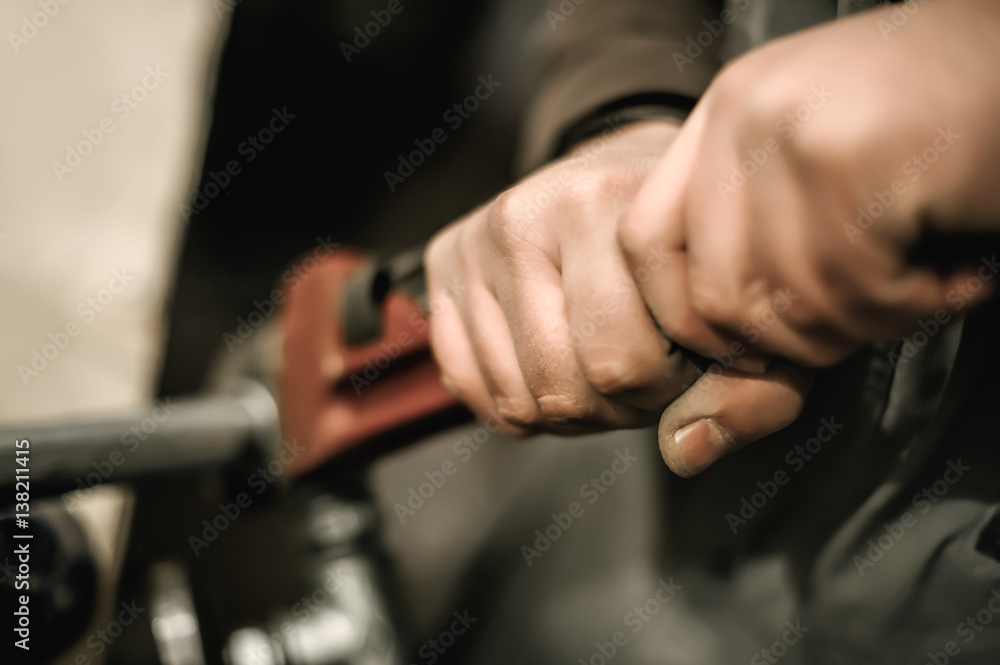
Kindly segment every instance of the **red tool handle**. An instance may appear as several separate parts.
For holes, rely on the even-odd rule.
[[[337,251],[287,291],[283,318],[284,346],[280,401],[285,438],[305,446],[306,451],[296,458],[289,471],[299,476],[334,458],[367,443],[395,438],[397,444],[414,439],[419,425],[434,421],[453,421],[460,413],[469,416],[443,385],[429,347],[429,324],[421,302],[424,298],[421,252],[412,252],[401,260],[376,262],[352,251]]]

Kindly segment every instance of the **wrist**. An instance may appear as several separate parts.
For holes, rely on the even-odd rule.
[[[564,132],[558,146],[557,155],[563,155],[575,150],[579,146],[600,138],[607,138],[628,128],[654,121],[679,126],[684,122],[695,104],[695,100],[682,96],[666,94],[636,95],[604,105],[575,123]]]
[[[600,134],[585,140],[574,147],[567,156],[572,157],[581,153],[588,153],[609,148],[634,153],[641,153],[658,155],[664,153],[675,139],[682,126],[680,121],[669,118],[656,118],[638,121]]]

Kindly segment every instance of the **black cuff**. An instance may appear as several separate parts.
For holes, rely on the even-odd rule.
[[[637,122],[654,119],[672,118],[680,123],[685,122],[697,101],[684,96],[658,93],[631,96],[603,106],[570,127],[562,136],[557,146],[557,157],[565,154],[575,146],[608,130],[616,130]]]

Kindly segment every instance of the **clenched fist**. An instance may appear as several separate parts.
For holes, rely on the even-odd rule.
[[[717,371],[671,405],[661,421],[660,440],[665,458],[678,471],[697,472],[726,452],[785,426],[799,413],[810,376],[788,361],[811,367],[833,364],[869,341],[897,339],[929,321],[954,318],[953,302],[969,280],[980,287],[985,265],[977,253],[964,257],[972,267],[948,273],[911,260],[911,248],[929,232],[946,237],[969,231],[1000,230],[1000,123],[1000,78],[995,74],[1000,55],[1000,4],[981,0],[919,4],[900,28],[886,32],[898,7],[867,13],[777,41],[732,63],[713,82],[664,159],[647,179],[619,226],[618,239],[630,266],[639,266],[649,246],[667,247],[666,265],[638,287],[658,325],[669,338],[717,362]],[[725,354],[763,363],[767,371],[753,376],[733,372]],[[960,300],[964,306],[987,295],[988,287]],[[977,248],[989,256],[997,244]]]
[[[732,63],[716,78],[683,128],[651,121],[594,141],[529,178],[436,236],[427,254],[430,294],[438,305],[432,324],[432,343],[446,380],[479,415],[497,414],[512,432],[543,428],[567,433],[597,427],[635,427],[660,419],[659,440],[664,459],[677,474],[694,475],[728,452],[787,426],[801,411],[814,367],[833,364],[867,342],[897,338],[949,307],[968,281],[981,278],[983,267],[944,272],[911,261],[911,251],[921,236],[1000,230],[1000,123],[1000,80],[994,72],[1000,57],[1000,4],[986,0],[955,0],[921,5],[898,30],[883,30],[894,9],[870,12],[775,42]],[[705,373],[691,365],[675,344],[696,352],[709,363]],[[962,298],[963,306],[987,296],[988,286]]]
[[[497,418],[508,431],[522,433],[540,429],[569,433],[598,428],[629,428],[655,423],[664,407],[694,378],[694,367],[667,341],[650,316],[637,288],[665,265],[663,247],[650,246],[628,266],[616,242],[617,225],[642,183],[676,136],[679,127],[668,121],[647,121],[589,141],[570,155],[542,169],[476,211],[442,230],[430,243],[426,256],[429,296],[433,305],[431,336],[433,349],[446,383],[480,416]]]

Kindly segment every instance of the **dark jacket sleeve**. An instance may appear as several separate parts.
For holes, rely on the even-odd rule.
[[[523,172],[535,168],[556,155],[563,135],[571,127],[599,109],[608,107],[619,100],[640,99],[647,103],[661,94],[666,103],[678,99],[696,100],[702,94],[719,67],[720,37],[712,34],[712,28],[720,30],[721,1],[695,0],[550,0],[533,33],[532,63],[538,73],[533,101],[529,107],[520,150],[519,167]]]

